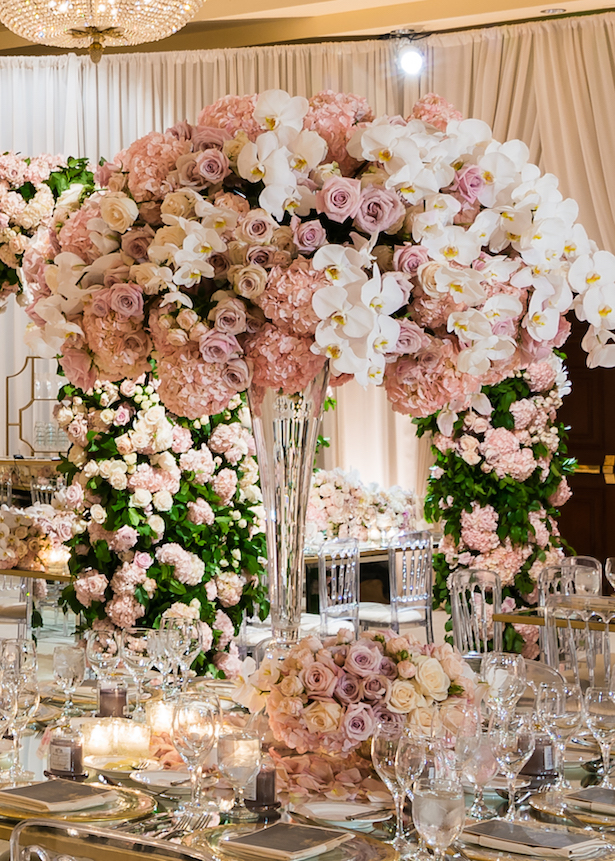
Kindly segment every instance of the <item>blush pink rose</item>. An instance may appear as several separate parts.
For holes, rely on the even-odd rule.
[[[414,275],[420,266],[429,261],[429,255],[427,249],[420,245],[415,245],[411,243],[406,243],[400,247],[396,247],[393,257],[393,265],[395,269],[409,274]]]
[[[366,677],[377,673],[380,665],[382,655],[380,651],[360,642],[351,645],[344,664],[344,669],[349,672],[361,677]]]
[[[341,223],[350,218],[354,218],[357,213],[361,198],[361,181],[343,177],[332,176],[328,178],[323,185],[322,189],[316,193],[316,211],[324,214],[333,221]]]
[[[333,672],[331,668],[318,661],[316,661],[307,668],[300,672],[299,677],[308,695],[312,697],[323,697],[328,698],[332,697],[334,691],[337,683],[337,675]]]
[[[239,357],[242,352],[240,345],[235,336],[215,329],[211,329],[199,339],[199,350],[204,360],[208,362],[226,362],[230,359]]]
[[[135,284],[125,283],[120,283],[110,288],[110,306],[113,311],[125,317],[141,316],[143,313],[143,293],[141,287]]]
[[[72,349],[67,349],[60,358],[59,362],[66,376],[74,385],[83,390],[86,391],[92,388],[97,376],[96,370],[92,363],[92,358],[88,353],[82,350]]]
[[[399,223],[405,216],[405,207],[394,191],[371,183],[362,191],[359,206],[355,218],[355,224],[363,231],[370,234],[388,230]]]
[[[301,221],[298,217],[294,216],[291,220],[291,228],[293,232],[293,238],[299,252],[311,253],[326,243],[327,239],[326,232],[320,221],[316,219],[308,221]]]

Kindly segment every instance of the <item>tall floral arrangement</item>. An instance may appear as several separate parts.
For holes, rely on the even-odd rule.
[[[73,444],[59,469],[66,474],[68,485],[62,493],[65,503],[79,512],[84,532],[68,542],[72,550],[70,565],[73,581],[63,592],[63,601],[84,618],[86,627],[157,626],[164,615],[200,619],[203,651],[195,666],[199,671],[233,675],[239,664],[234,637],[247,610],[267,616],[268,606],[260,578],[265,547],[261,526],[260,493],[249,416],[240,396],[233,399],[224,413],[192,422],[172,416],[160,403],[157,380],[141,378],[138,382],[98,382],[88,393],[66,384],[55,416]]]
[[[276,739],[301,754],[309,751],[346,756],[371,737],[378,722],[392,728],[408,722],[430,730],[435,709],[445,703],[451,706],[475,698],[474,674],[450,645],[423,645],[389,630],[363,632],[357,641],[349,630],[342,630],[335,636],[321,640],[315,636],[305,638],[293,647],[283,660],[265,659],[257,670],[249,675],[235,693],[235,699],[254,711],[265,707],[269,718],[269,725]]]
[[[57,206],[60,213],[68,206],[77,205],[84,189],[93,187],[93,174],[87,170],[87,160],[48,155],[26,158],[11,151],[0,155],[0,310],[4,309],[10,296],[23,291],[19,270],[23,263],[24,253],[34,238],[46,240],[43,236]],[[26,279],[30,281],[35,273],[27,272]],[[24,302],[30,302],[32,297],[26,295]]]
[[[500,576],[503,588],[503,610],[508,611],[535,604],[537,600],[537,578],[542,567],[559,563],[564,554],[557,523],[558,509],[571,496],[566,477],[574,471],[574,461],[566,456],[565,430],[555,414],[569,386],[561,360],[554,356],[533,364],[524,371],[485,391],[493,408],[488,418],[468,410],[459,416],[449,434],[439,433],[435,417],[417,421],[419,435],[431,429],[436,462],[429,481],[425,507],[427,518],[442,525],[444,536],[434,560],[435,581],[434,600],[436,604],[449,604],[448,578],[458,568],[476,568],[492,570]],[[514,625],[505,628],[505,648],[531,658],[538,657],[538,629],[528,625]]]
[[[40,269],[31,310],[50,353],[58,353],[68,379],[86,389],[98,378],[117,380],[146,371],[155,357],[162,400],[174,413],[192,418],[217,412],[249,385],[295,393],[329,360],[334,381],[383,382],[395,409],[422,418],[438,412],[438,429],[449,433],[457,414],[471,408],[487,416],[492,408],[482,386],[494,385],[545,356],[564,342],[570,327],[563,315],[571,308],[591,325],[584,342],[592,365],[614,362],[615,255],[597,250],[576,220],[577,204],[562,197],[555,178],[529,162],[529,150],[521,141],[497,142],[486,122],[464,119],[448,104],[434,95],[419,101],[410,117],[374,117],[364,98],[326,91],[306,100],[276,89],[255,96],[228,96],[203,109],[196,124],[180,123],[163,133],[151,132],[98,170],[99,188],[54,233],[47,266]]]

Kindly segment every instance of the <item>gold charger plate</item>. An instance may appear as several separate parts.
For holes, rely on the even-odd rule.
[[[353,833],[352,838],[336,848],[323,854],[314,857],[321,861],[398,861],[399,856],[396,850],[390,845],[363,834]],[[247,825],[225,825],[194,832],[186,836],[182,841],[186,845],[193,848],[203,847],[213,854],[217,861],[238,861],[238,855],[231,850],[225,851],[223,843],[224,838],[231,835],[238,836],[256,831],[264,826],[257,824]]]
[[[61,709],[51,705],[45,704],[41,704],[37,711],[31,719],[29,723],[44,724],[57,720],[61,713]]]
[[[594,812],[576,806],[572,800],[566,803],[566,807],[575,819],[587,825],[605,828],[608,827],[615,829],[615,815]],[[532,808],[538,812],[555,818],[566,819],[566,810],[562,811],[558,804],[554,802],[553,798],[551,793],[540,793],[530,797],[528,802]]]
[[[34,817],[66,821],[78,823],[104,823],[120,821],[130,821],[145,817],[154,812],[157,806],[156,801],[152,796],[138,790],[121,787],[113,787],[114,791],[118,794],[119,798],[115,801],[97,808],[80,811],[74,811],[63,813],[55,811],[51,812],[38,812],[34,813],[13,807],[0,798],[0,818],[17,821]]]

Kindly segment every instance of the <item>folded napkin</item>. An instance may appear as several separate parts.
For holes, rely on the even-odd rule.
[[[9,788],[0,790],[0,804],[4,803],[12,809],[32,813],[43,812],[60,813],[86,810],[108,804],[118,799],[118,793],[113,790],[106,789],[98,785],[82,784],[60,779],[55,779],[35,783],[28,785]]]
[[[573,791],[566,794],[566,800],[572,802],[576,807],[594,812],[615,815],[615,790],[599,787],[601,786],[594,786]]]
[[[516,854],[549,858],[561,858],[573,861],[582,861],[595,855],[606,846],[602,838],[591,838],[584,834],[570,832],[564,829],[557,830],[521,825],[500,820],[492,820],[479,823],[465,829],[461,837],[467,841],[483,847],[510,852]]]

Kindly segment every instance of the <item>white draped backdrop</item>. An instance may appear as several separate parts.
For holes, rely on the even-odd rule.
[[[419,43],[427,55],[426,70],[418,81],[403,77],[396,68],[393,42],[387,40],[223,50],[106,56],[97,67],[86,57],[64,56],[0,58],[0,152],[12,149],[30,155],[49,152],[108,159],[136,138],[152,130],[161,130],[184,118],[194,122],[201,108],[222,95],[251,93],[274,87],[307,96],[328,88],[365,95],[377,114],[408,114],[417,97],[437,91],[465,114],[489,122],[497,139],[521,138],[529,146],[532,160],[559,177],[563,193],[579,201],[581,221],[600,246],[615,251],[615,209],[610,192],[615,186],[615,13],[432,36]],[[364,480],[422,488],[430,461],[426,442],[417,443],[410,420],[392,413],[381,390],[364,391],[352,384],[338,390],[338,409],[327,417],[327,432],[332,438],[326,464],[359,469]],[[22,340],[26,317],[13,303],[1,320],[0,364],[5,375],[19,369],[27,352]]]

